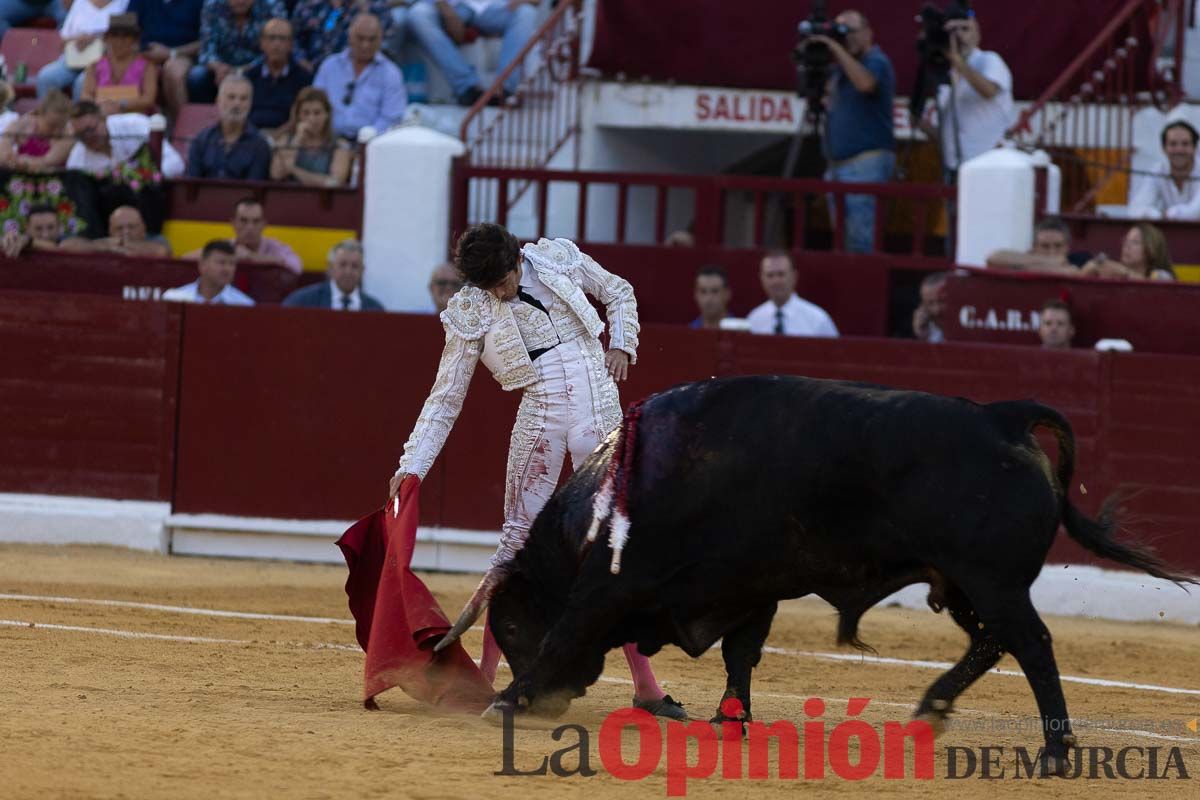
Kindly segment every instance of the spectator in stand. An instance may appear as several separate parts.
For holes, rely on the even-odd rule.
[[[1088,276],[1132,280],[1157,280],[1172,281],[1176,279],[1165,237],[1160,229],[1146,222],[1140,222],[1130,228],[1122,242],[1120,261],[1112,261],[1102,252],[1081,268],[1081,274]]]
[[[21,27],[32,20],[41,17],[54,18],[56,25],[60,26],[65,18],[66,11],[62,4],[61,0],[1,0],[0,5],[0,39],[10,27]]]
[[[268,176],[271,158],[270,146],[267,141],[247,119],[252,101],[252,88],[248,79],[235,73],[227,76],[221,83],[217,98],[218,122],[200,131],[190,144],[187,162],[187,175],[191,177],[242,180],[265,180]]]
[[[102,37],[108,28],[110,16],[124,13],[129,0],[75,0],[66,15],[59,32],[63,42],[64,51],[58,58],[42,67],[36,77],[38,98],[44,97],[52,89],[68,90],[74,87],[73,92],[77,98],[82,87],[83,68],[67,66],[67,51],[74,51],[73,56],[81,58],[87,56],[84,52]]]
[[[0,137],[0,165],[15,170],[27,172],[51,171],[61,168],[65,163],[74,141],[67,130],[71,108],[70,101],[64,93],[55,88],[40,100],[36,109],[22,116],[8,127]]]
[[[298,274],[303,270],[299,256],[284,242],[262,235],[267,224],[262,204],[254,197],[246,197],[236,202],[231,221],[235,235],[232,241],[237,259],[241,262],[251,262],[278,266]],[[195,258],[201,255],[200,250],[185,254],[184,258]]]
[[[162,300],[171,301],[238,306],[254,306],[254,301],[231,284],[237,271],[234,245],[226,240],[211,240],[204,246],[198,268],[199,276],[197,281],[165,291],[162,296]]]
[[[3,134],[7,129],[9,125],[18,120],[21,115],[10,107],[15,99],[16,94],[12,84],[6,81],[0,81],[0,134]]]
[[[352,141],[357,141],[359,130],[369,126],[380,134],[402,120],[407,102],[405,86],[399,67],[380,54],[382,31],[378,18],[370,14],[360,14],[350,25],[349,48],[327,58],[321,65],[314,80],[314,86],[323,90],[333,105],[333,126],[337,134]]]
[[[920,302],[913,314],[912,329],[916,339],[930,343],[941,343],[945,341],[943,316],[945,308],[944,293],[945,283],[949,272],[939,272],[926,276],[920,286]]]
[[[1156,166],[1152,174],[1135,179],[1129,206],[1131,216],[1187,220],[1200,220],[1200,166],[1196,159],[1197,141],[1200,135],[1192,125],[1181,119],[1166,124],[1160,136],[1164,157]]]
[[[809,40],[826,43],[835,59],[829,86],[824,143],[829,165],[825,175],[826,180],[853,183],[876,183],[890,181],[895,167],[895,144],[893,114],[895,75],[890,61],[880,48],[873,44],[873,33],[866,18],[859,11],[844,11],[835,20],[848,28],[844,46],[835,40],[822,35],[812,36]],[[847,195],[845,199],[845,246],[849,252],[871,252],[874,240],[875,198],[869,195]]]
[[[201,16],[200,50],[197,65],[189,69],[187,77],[188,95],[190,102],[209,103],[215,98],[216,88],[226,76],[246,66],[259,57],[261,33],[268,20],[286,15],[286,9],[280,0],[204,0]]]
[[[994,251],[987,258],[987,267],[995,269],[1007,269],[1040,272],[1078,274],[1078,269],[1070,260],[1070,230],[1066,223],[1059,217],[1046,217],[1035,225],[1033,247],[1029,253],[1007,250]]]
[[[100,60],[85,69],[80,99],[96,102],[104,114],[134,113],[149,114],[156,108],[158,97],[158,68],[139,54],[137,48],[141,30],[136,15],[127,13],[111,16],[104,38],[106,53]]]
[[[950,45],[946,54],[951,66],[951,84],[939,85],[936,101],[940,140],[933,136],[928,121],[922,121],[927,134],[939,141],[947,182],[953,184],[961,164],[993,148],[1002,141],[1005,132],[1014,121],[1011,72],[999,54],[979,49],[981,34],[978,20],[973,16],[945,23]]]
[[[168,117],[174,119],[187,100],[187,76],[200,51],[201,12],[204,0],[129,0],[128,11],[135,13],[143,28],[141,39],[142,56],[160,69],[162,83],[162,102]]]
[[[445,310],[450,300],[457,292],[463,288],[463,282],[453,264],[449,262],[444,262],[435,267],[432,271],[428,288],[434,313],[439,314]]]
[[[235,233],[236,256],[240,261],[276,265],[298,274],[303,271],[299,256],[286,244],[278,240],[262,235],[267,224],[262,203],[251,197],[241,199],[235,204],[232,222]]]
[[[119,206],[110,214],[108,222],[108,236],[96,239],[88,239],[81,237],[72,237],[62,243],[62,249],[95,252],[108,252],[134,256],[169,258],[173,254],[170,245],[161,235],[150,237],[144,220],[139,210],[131,206]]]
[[[718,265],[705,265],[699,270],[694,281],[694,298],[701,315],[690,324],[691,328],[700,328],[719,329],[722,321],[729,316],[728,305],[731,299],[731,291],[726,270]]]
[[[289,122],[277,132],[271,170],[271,179],[283,181],[293,181],[312,186],[342,186],[347,183],[353,159],[353,152],[344,141],[335,136],[332,127],[332,107],[323,90],[310,86],[301,90],[293,106]]]
[[[798,297],[795,292],[797,276],[790,255],[783,251],[774,251],[765,256],[761,262],[760,277],[764,291],[769,299],[749,313],[748,320],[751,332],[758,334],[770,334],[794,336],[838,337],[838,331],[832,319],[822,308]]]
[[[537,0],[434,0],[412,4],[407,15],[407,26],[448,80],[460,106],[473,106],[485,92],[476,68],[466,61],[459,49],[465,38],[467,26],[473,27],[486,36],[502,36],[498,70],[502,72],[516,57],[536,30],[538,19]],[[505,96],[513,94],[520,82],[522,70],[518,67],[506,80],[503,88]]]
[[[352,20],[363,13],[373,14],[385,27],[391,20],[388,0],[300,0],[294,4],[291,16],[297,42],[297,54],[310,68],[315,69],[327,58],[335,53],[346,49],[349,39],[349,30]]]
[[[383,311],[384,307],[379,301],[362,290],[362,279],[364,271],[363,249],[360,243],[350,238],[337,243],[328,254],[328,281],[298,289],[282,301],[284,306],[319,308],[346,311]]]
[[[88,100],[80,100],[72,108],[71,130],[77,140],[71,149],[66,161],[66,167],[103,175],[110,173],[114,166],[123,163],[135,163],[141,160],[149,146],[150,130],[149,118],[142,114],[116,114],[106,117],[102,113],[100,107]],[[165,139],[162,144],[162,158],[159,170],[164,177],[177,177],[184,172],[183,159]]]
[[[293,57],[293,37],[291,24],[285,19],[276,18],[268,21],[263,27],[260,39],[261,56],[245,69],[244,75],[251,81],[253,89],[253,102],[249,120],[262,132],[273,131],[288,122],[289,114],[300,91],[311,84],[314,75]]]
[[[694,247],[696,243],[694,235],[691,230],[685,229],[680,229],[673,232],[667,236],[663,243],[664,246],[677,247]]]
[[[43,205],[31,208],[28,213],[26,230],[24,234],[18,229],[6,230],[0,241],[0,248],[7,257],[14,258],[22,254],[26,249],[45,250],[58,250],[63,237],[63,230],[57,211],[52,207]]]
[[[1038,333],[1044,349],[1070,349],[1075,332],[1070,307],[1061,300],[1054,299],[1046,302],[1041,309]]]

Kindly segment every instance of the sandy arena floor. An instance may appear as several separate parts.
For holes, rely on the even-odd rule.
[[[0,546],[0,798],[308,798],[666,797],[665,763],[644,782],[623,782],[603,772],[591,778],[501,777],[501,731],[476,718],[433,715],[395,690],[382,698],[382,712],[365,712],[360,705],[362,656],[355,643],[343,592],[344,569],[326,566],[159,557],[104,548]],[[870,779],[863,785],[833,776],[817,781],[709,779],[689,784],[692,797],[839,795],[863,790],[892,795],[1008,795],[1039,789],[1069,796],[1200,796],[1200,736],[1186,727],[1200,712],[1200,629],[1169,624],[1133,624],[1050,618],[1063,675],[1113,681],[1121,685],[1063,684],[1081,745],[1156,747],[1178,747],[1191,779],[1050,781],[945,779],[945,747],[1038,746],[1041,731],[1025,728],[1037,712],[1024,678],[990,673],[960,699],[956,722],[978,728],[993,725],[1002,730],[952,728],[939,739],[934,781]],[[845,718],[846,697],[865,696],[873,701],[862,716],[874,724],[907,719],[914,703],[939,671],[910,661],[954,661],[965,647],[965,637],[946,616],[890,608],[871,611],[862,623],[863,638],[896,663],[871,662],[835,647],[832,609],[817,600],[783,605],[756,676],[756,719],[802,721],[805,698],[825,698],[829,729]],[[710,716],[723,688],[723,669],[717,652],[695,661],[671,649],[653,659],[669,691],[701,718]],[[567,719],[590,728],[592,767],[601,768],[596,734],[604,713],[628,703],[632,691],[619,654],[607,663],[606,678],[574,705]],[[527,769],[561,746],[545,731],[516,731],[516,766]],[[425,575],[444,607],[456,613],[475,583],[472,576]],[[480,633],[467,637],[468,650],[478,653]],[[247,613],[330,620],[246,617]],[[818,654],[839,652],[849,659],[839,662]],[[999,668],[1018,669],[1007,656]]]

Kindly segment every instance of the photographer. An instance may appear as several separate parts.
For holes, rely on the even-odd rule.
[[[893,120],[895,77],[891,63],[878,46],[873,45],[873,34],[865,17],[859,11],[844,11],[834,21],[845,28],[844,45],[828,35],[813,35],[808,40],[826,45],[836,62],[829,81],[826,98],[827,112],[824,136],[825,150],[829,162],[825,180],[854,183],[874,183],[890,181],[895,165],[895,142]],[[845,200],[846,250],[853,252],[871,252],[874,238],[875,198],[869,195],[847,195]]]
[[[1007,65],[996,52],[979,50],[980,28],[973,12],[967,12],[967,19],[950,19],[944,24],[949,38],[949,46],[945,54],[949,62],[950,82],[939,86],[936,100],[939,132],[935,132],[927,120],[922,118],[917,125],[932,139],[939,140],[948,183],[953,183],[960,164],[998,145],[1013,121],[1012,77]]]

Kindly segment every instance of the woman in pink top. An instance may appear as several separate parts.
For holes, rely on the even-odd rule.
[[[158,68],[138,54],[137,49],[141,32],[136,13],[112,15],[105,37],[106,55],[87,69],[80,97],[97,103],[105,115],[117,113],[150,113],[156,106],[158,87]],[[123,90],[113,87],[130,87]]]
[[[63,92],[53,88],[39,103],[38,107],[10,124],[0,137],[0,165],[20,171],[48,171],[62,168],[75,141],[67,132],[71,103]]]

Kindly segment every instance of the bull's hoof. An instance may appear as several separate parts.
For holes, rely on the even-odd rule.
[[[929,724],[935,738],[943,734],[947,728],[945,715],[934,712],[925,712],[914,717],[915,720],[925,722]]]
[[[496,699],[482,712],[481,717],[492,724],[499,726],[503,724],[505,715],[511,716],[515,719],[520,716],[524,716],[523,710],[518,708],[513,702]]]
[[[749,720],[730,718],[719,713],[713,717],[709,721],[716,731],[718,736],[723,736],[724,730],[724,723],[729,722],[740,724],[739,725],[741,739],[745,739],[747,735],[747,730],[746,725]]]
[[[1059,756],[1047,754],[1043,754],[1040,765],[1040,769],[1039,776],[1048,777],[1066,777],[1069,767],[1069,762],[1066,756]]]
[[[518,729],[547,730],[557,727],[552,721],[531,714],[510,702],[497,700],[481,713],[481,718],[497,727],[503,727],[506,723],[506,717],[511,719],[511,726]]]
[[[928,707],[915,715],[915,720],[927,722],[931,727],[935,737],[940,736],[947,729],[947,721],[951,707],[951,702],[944,699],[934,699],[928,703]]]

